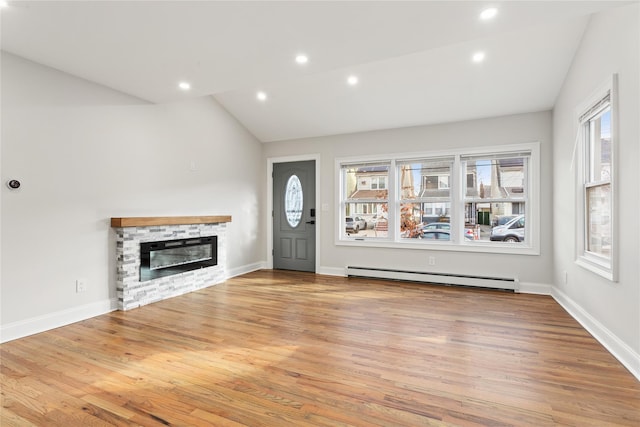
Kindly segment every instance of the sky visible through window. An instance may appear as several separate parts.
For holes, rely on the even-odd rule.
[[[489,185],[491,182],[491,164],[492,164],[491,160],[477,160],[476,163],[477,181],[477,185],[480,185],[481,182],[485,185]]]
[[[601,137],[604,138],[610,138],[611,136],[611,112],[609,108],[601,117]]]

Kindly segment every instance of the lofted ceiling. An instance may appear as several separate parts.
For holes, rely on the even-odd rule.
[[[154,103],[174,102],[192,97],[212,96],[262,142],[437,123],[543,110],[552,108],[591,14],[630,3],[626,1],[340,1],[255,1],[12,1],[0,12],[2,50]],[[480,21],[479,14],[490,5],[499,11],[492,20]],[[475,64],[470,58],[479,50],[485,53],[485,61]],[[303,52],[309,59],[306,64],[296,64],[295,57]],[[182,80],[192,84],[187,92],[177,87]],[[357,85],[346,84],[350,75],[358,76]],[[268,98],[262,102],[255,97],[262,90]]]

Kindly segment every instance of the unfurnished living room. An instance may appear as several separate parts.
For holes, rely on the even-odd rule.
[[[640,1],[7,1],[1,1],[0,218],[0,426],[640,426],[640,16]]]

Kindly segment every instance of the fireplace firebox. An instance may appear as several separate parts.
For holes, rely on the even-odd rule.
[[[217,236],[171,240],[140,243],[140,282],[147,281],[158,278],[217,265]]]

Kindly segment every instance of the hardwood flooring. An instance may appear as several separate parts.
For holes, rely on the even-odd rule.
[[[550,297],[493,291],[265,270],[230,279],[223,284],[126,312],[115,312],[1,345],[2,426],[167,426],[553,426],[640,426],[640,383]]]

